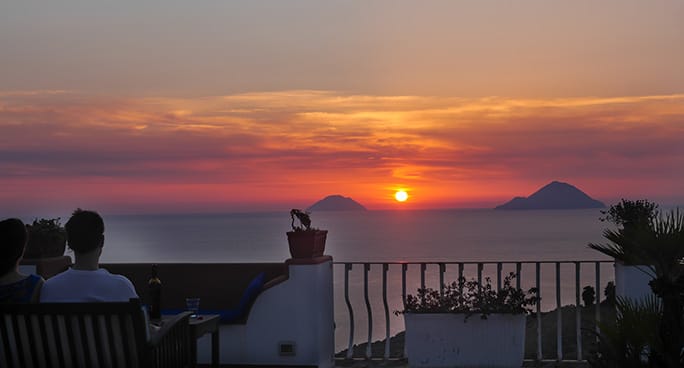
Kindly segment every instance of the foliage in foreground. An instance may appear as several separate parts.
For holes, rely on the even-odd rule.
[[[684,339],[684,215],[677,209],[664,214],[656,211],[657,206],[646,201],[631,202],[623,200],[620,204],[612,206],[608,213],[609,219],[619,225],[617,230],[606,229],[603,236],[610,242],[606,244],[589,244],[590,247],[627,264],[636,265],[645,265],[652,279],[649,284],[653,292],[661,300],[662,312],[656,323],[658,327],[658,342],[650,348],[652,353],[647,357],[647,363],[670,368],[681,367],[683,362]]]
[[[658,327],[662,316],[662,308],[658,298],[652,296],[638,301],[630,299],[617,298],[616,304],[617,312],[616,321],[603,321],[599,323],[600,330],[599,343],[596,350],[592,352],[588,360],[589,364],[593,367],[662,367],[662,345],[660,344]]]

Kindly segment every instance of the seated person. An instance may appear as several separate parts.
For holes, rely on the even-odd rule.
[[[0,221],[0,303],[18,303],[37,302],[44,282],[43,278],[34,274],[28,276],[23,274],[19,273],[18,268],[19,264],[23,257],[24,252],[28,239],[27,229],[21,220],[12,218]]]
[[[74,251],[74,263],[71,268],[47,280],[42,290],[40,300],[42,302],[126,302],[131,298],[138,298],[136,291],[130,280],[121,275],[115,275],[104,269],[99,268],[99,260],[104,246],[104,223],[102,218],[97,212],[77,209],[65,225],[67,235],[68,247]]]

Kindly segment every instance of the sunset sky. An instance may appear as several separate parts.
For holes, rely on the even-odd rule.
[[[90,1],[4,1],[0,9],[0,215],[66,211],[79,206],[115,213],[262,211],[304,207],[329,194],[348,195],[371,209],[405,209],[493,207],[515,196],[526,196],[553,180],[567,181],[608,204],[622,198],[645,198],[666,204],[684,204],[684,2],[679,0],[559,1],[404,1],[400,0],[222,1],[168,1]],[[399,188],[408,191],[409,201],[397,203],[393,195]]]

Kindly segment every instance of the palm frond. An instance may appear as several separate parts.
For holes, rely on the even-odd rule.
[[[591,366],[598,367],[648,367],[650,362],[661,349],[658,338],[658,327],[662,312],[660,301],[654,295],[640,300],[617,298],[616,303],[617,314],[615,322],[603,321],[599,322],[600,329],[598,351],[594,352],[589,360]]]

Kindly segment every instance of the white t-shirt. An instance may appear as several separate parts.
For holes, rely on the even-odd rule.
[[[139,298],[132,283],[124,276],[110,273],[106,269],[88,270],[75,270],[71,268],[45,281],[41,291],[40,302],[126,302],[131,298]]]

